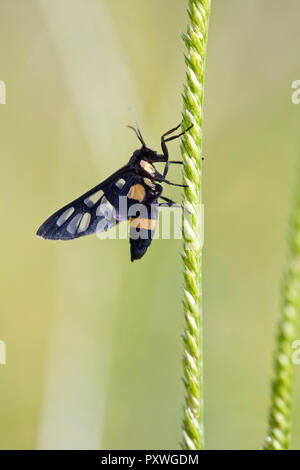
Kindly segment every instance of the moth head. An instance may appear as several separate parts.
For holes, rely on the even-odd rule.
[[[154,161],[156,161],[157,152],[150,148],[151,147],[142,146],[142,147],[136,150],[133,154],[131,162],[134,163],[138,163],[143,161],[151,164]]]
[[[150,147],[142,147],[140,150],[140,158],[147,161],[152,162],[155,157],[157,156],[157,152]]]

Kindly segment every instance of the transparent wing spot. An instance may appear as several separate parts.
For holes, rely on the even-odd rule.
[[[78,214],[77,214],[72,218],[67,227],[67,231],[71,234],[74,235],[76,232],[80,222],[82,218],[82,214],[80,213]]]
[[[91,218],[91,214],[87,212],[85,213],[84,213],[80,222],[80,224],[78,228],[78,232],[80,233],[86,231],[88,228],[90,224]]]
[[[62,226],[70,217],[73,213],[75,209],[73,208],[75,207],[71,207],[67,209],[61,214],[56,222],[57,226]]]
[[[86,206],[91,207],[95,205],[99,200],[103,192],[102,190],[98,190],[98,191],[91,195],[85,199],[84,200],[84,204],[85,202]]]
[[[97,216],[101,216],[107,218],[108,220],[112,216],[114,209],[113,207],[106,198],[107,197],[103,196],[99,205],[97,208],[96,213]]]
[[[97,223],[96,232],[103,232],[107,231],[110,227],[109,221],[104,218],[105,219],[102,219]]]
[[[121,178],[122,179],[120,179],[114,184],[120,189],[122,189],[125,184],[125,180]]]

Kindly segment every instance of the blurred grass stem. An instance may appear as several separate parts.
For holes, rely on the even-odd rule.
[[[269,413],[269,426],[267,435],[264,446],[265,450],[282,450],[289,449],[291,436],[291,411],[295,366],[293,363],[293,356],[296,338],[297,340],[300,311],[300,163],[298,163],[297,179],[295,191],[295,199],[290,226],[290,231],[288,241],[288,256],[286,272],[285,271],[282,284],[281,305],[281,311],[278,326],[274,359],[274,374],[271,391],[271,401]]]

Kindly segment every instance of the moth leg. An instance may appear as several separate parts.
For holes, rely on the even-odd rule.
[[[154,163],[159,162],[157,163],[162,163],[168,161],[169,161],[170,164],[183,164],[183,162],[181,161],[171,161],[167,160],[166,156],[165,155],[161,155],[159,154],[152,158],[152,162]]]
[[[154,176],[151,176],[149,173],[142,169],[138,169],[134,168],[133,167],[132,172],[140,176],[145,177],[149,179],[155,183],[156,181],[160,183],[164,183],[175,186],[180,187],[189,187],[186,185],[178,184],[170,182],[170,181],[165,179],[162,175],[157,172],[158,173]]]
[[[180,208],[186,212],[189,213],[182,205],[175,203],[171,203],[173,204],[166,202],[162,202],[164,203],[159,203],[159,207],[173,207]]]
[[[158,155],[151,161],[156,162],[162,162],[160,163],[166,162],[166,164],[164,168],[163,175],[161,176],[165,177],[167,175],[169,168],[170,164],[183,164],[183,162],[181,161],[169,161],[165,155]]]
[[[162,196],[160,196],[163,190],[163,187],[159,184],[155,183],[155,191],[154,195],[150,198],[150,203],[151,203],[156,199],[160,198]]]
[[[161,145],[163,153],[164,157],[165,156],[167,162],[169,156],[168,151],[166,144],[167,139],[166,141],[165,137],[176,131],[176,130],[180,128],[181,124],[181,122],[179,125],[174,128],[173,128],[165,133],[161,136]]]
[[[172,200],[168,198],[163,196],[159,196],[160,198],[161,199],[165,201],[170,204],[174,205],[178,205],[177,203]]]
[[[168,131],[163,134],[161,138],[163,139],[168,135],[169,135],[179,129],[181,125],[181,122],[180,124]]]
[[[166,139],[164,139],[164,141],[165,143],[176,139],[180,137],[190,130],[193,126],[193,124],[191,125],[183,131],[180,133],[174,136],[170,137]]]
[[[181,161],[169,161],[169,159],[166,163],[163,173],[163,177],[165,178],[168,172],[170,164],[183,164],[183,162]]]
[[[181,187],[185,188],[189,186],[185,185],[184,185],[171,182],[170,181],[165,179],[161,179],[160,182],[166,183],[166,184],[174,186]]]
[[[156,156],[152,158],[152,161],[153,163],[158,162],[165,162],[167,161],[167,157],[165,155],[161,155],[160,154],[156,155]]]
[[[160,199],[162,199],[167,202],[163,203],[160,203],[159,206],[177,207],[180,208],[186,212],[189,213],[189,211],[183,206],[175,202],[168,198],[160,196]]]
[[[166,163],[163,174],[165,178],[166,174],[167,175],[169,167],[169,163],[168,160],[169,156],[168,149],[166,143],[178,138],[185,134],[185,133],[193,127],[193,125],[190,126],[186,129],[180,133],[174,136],[166,138],[165,137],[170,134],[176,131],[181,125],[180,123],[178,126],[174,128],[162,135],[161,140],[161,144],[162,150],[166,160]]]

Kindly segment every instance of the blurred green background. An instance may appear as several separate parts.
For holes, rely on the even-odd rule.
[[[1,258],[0,339],[7,343],[7,365],[0,366],[0,448],[5,449],[139,448],[152,449],[179,448],[183,387],[181,383],[182,278],[179,240],[156,240],[142,261],[130,263],[128,241],[102,240],[89,236],[69,243],[42,241],[34,233],[47,216],[118,169],[138,146],[135,136],[125,126],[133,122],[127,107],[135,108],[146,143],[158,149],[161,134],[180,121],[182,85],[185,79],[181,34],[186,28],[185,0],[0,0],[0,77],[7,85],[7,105],[0,105],[1,195]],[[274,329],[279,310],[279,284],[285,259],[287,223],[299,146],[300,106],[291,104],[291,82],[300,78],[299,41],[299,1],[289,0],[284,5],[278,0],[213,1],[209,38],[206,89],[204,188],[205,214],[204,284],[206,443],[208,449],[260,448],[265,433]],[[293,448],[300,448],[300,365],[296,371],[293,430]],[[169,145],[173,159],[180,158],[178,142]],[[180,200],[180,189],[166,188],[165,194]],[[170,179],[180,181],[179,168],[172,169]]]

